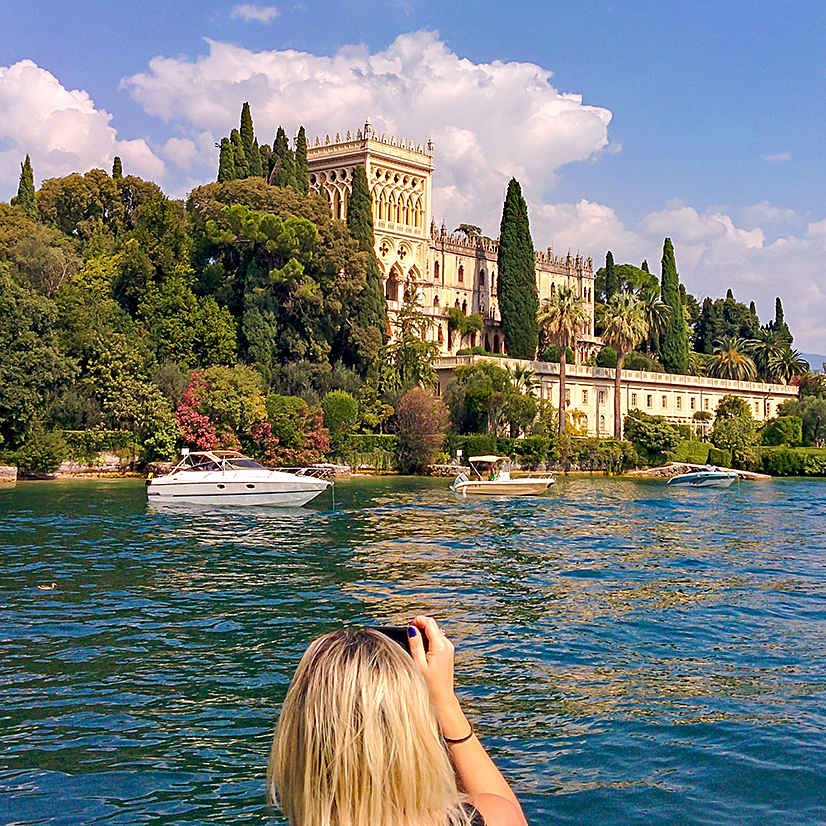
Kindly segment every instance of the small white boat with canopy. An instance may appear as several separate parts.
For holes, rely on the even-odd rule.
[[[482,455],[468,457],[471,474],[462,473],[456,478],[450,489],[463,495],[537,495],[544,493],[556,480],[550,475],[510,477],[510,458],[493,455]]]
[[[302,506],[330,487],[332,482],[313,475],[313,468],[303,468],[293,472],[269,469],[237,451],[222,450],[206,451],[189,451],[184,449],[181,460],[168,475],[147,479],[147,496],[150,501],[163,502],[196,502],[206,504],[274,505],[292,507]]]

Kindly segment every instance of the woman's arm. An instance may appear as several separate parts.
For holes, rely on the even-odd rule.
[[[470,801],[482,814],[489,826],[526,826],[524,815],[514,793],[475,735],[466,738],[471,731],[471,725],[464,714],[454,692],[454,646],[440,630],[435,620],[427,616],[416,616],[409,628],[411,655],[424,677],[433,700],[439,724],[449,750],[460,787],[469,795]],[[422,634],[427,637],[429,648],[425,654]],[[451,739],[462,742],[451,743]]]

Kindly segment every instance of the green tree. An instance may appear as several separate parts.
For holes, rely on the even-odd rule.
[[[659,284],[642,290],[639,297],[647,323],[648,331],[644,339],[646,346],[646,355],[652,356],[655,349],[655,342],[659,343],[659,338],[669,321],[671,314],[671,307],[661,300]]]
[[[670,308],[670,316],[663,329],[660,339],[659,358],[668,373],[686,374],[689,366],[688,330],[680,299],[679,282],[671,239],[666,237],[663,250],[661,290],[662,300]]]
[[[780,297],[776,297],[775,310],[775,317],[773,321],[770,325],[771,329],[777,332],[787,342],[790,347],[793,342],[793,337],[789,328],[784,319],[784,313]]]
[[[537,323],[547,341],[556,347],[560,355],[559,388],[559,436],[562,441],[566,431],[566,368],[568,348],[575,345],[583,325],[587,319],[587,315],[582,298],[578,298],[571,287],[561,286],[550,298],[543,300],[542,308],[537,318]]]
[[[603,340],[616,351],[616,358],[614,397],[614,439],[622,440],[621,387],[622,364],[625,355],[632,351],[636,345],[646,337],[649,327],[645,307],[639,299],[627,293],[616,293],[608,301],[603,312]]]
[[[605,278],[604,303],[607,303],[613,295],[617,293],[619,289],[619,285],[612,252],[609,250],[606,255]]]
[[[236,169],[234,149],[229,138],[223,137],[220,143],[219,167],[218,171],[217,180],[220,183],[234,180],[239,177]]]
[[[727,394],[720,400],[715,411],[715,420],[711,435],[711,442],[718,449],[731,452],[733,465],[743,468],[754,463],[753,449],[758,442],[757,427],[753,419],[750,406],[741,399]]]
[[[232,145],[235,164],[235,169],[237,178],[243,179],[250,176],[250,168],[249,164],[250,160],[245,149],[243,140],[238,129],[232,129],[229,138]]]
[[[24,214],[32,220],[37,220],[37,209],[32,165],[28,153],[25,160],[21,165],[21,171],[20,175],[16,201],[16,206],[22,210]]]
[[[409,282],[405,287],[403,302],[396,319],[396,335],[386,348],[388,359],[398,377],[396,384],[401,389],[407,389],[416,385],[428,387],[435,385],[436,379],[434,364],[439,354],[439,343],[427,340],[427,335],[433,323],[431,318],[424,311],[419,292],[414,282]]]
[[[759,376],[765,382],[775,382],[778,378],[773,368],[773,360],[788,347],[787,343],[780,332],[768,326],[759,328],[754,338],[744,344],[754,362]]]
[[[366,260],[366,280],[362,296],[357,309],[358,326],[364,333],[362,347],[361,367],[364,371],[386,340],[387,322],[386,303],[382,288],[381,270],[375,252],[375,242],[373,224],[372,201],[365,170],[361,164],[354,169],[351,189],[347,204],[346,223],[350,233],[357,242],[360,250]]]
[[[737,337],[725,336],[715,342],[715,347],[713,356],[707,367],[707,375],[717,378],[744,381],[752,381],[756,376],[756,365],[747,351],[747,342]]]
[[[531,360],[535,358],[538,344],[537,313],[539,306],[536,284],[534,249],[530,233],[527,206],[522,195],[519,183],[513,178],[509,182],[502,215],[498,253],[498,298],[507,353],[512,357]]]
[[[239,132],[244,148],[245,153],[249,156],[252,153],[255,137],[253,121],[251,114],[250,106],[248,102],[244,102],[242,106],[240,121],[240,127]]]
[[[397,450],[401,470],[406,473],[418,473],[426,471],[428,465],[432,464],[445,438],[449,421],[449,414],[444,402],[430,392],[416,386],[405,393],[395,412],[395,424],[397,436]]]
[[[772,374],[785,383],[795,377],[804,375],[809,371],[810,367],[809,363],[803,358],[799,351],[786,346],[778,353],[772,355],[769,360],[769,366]]]
[[[295,170],[295,158],[289,147],[289,143],[284,129],[279,125],[275,138],[271,160],[273,164],[269,179],[273,185],[284,188],[289,187],[296,191]]]
[[[800,417],[802,424],[802,435],[804,445],[809,446],[823,447],[826,442],[826,398],[816,395],[805,395],[798,399],[794,399],[784,402],[777,413],[785,417]]]
[[[785,445],[791,447],[800,446],[803,442],[803,434],[802,419],[798,416],[785,416],[781,415],[766,422],[759,432],[760,441],[762,445],[771,446]]]
[[[9,274],[7,265],[0,263],[0,447],[15,448],[24,441],[30,428],[37,418],[46,414],[51,400],[59,391],[68,386],[77,373],[77,365],[62,353],[55,336],[54,326],[57,315],[56,306],[52,301],[16,284]]]
[[[123,176],[122,160],[119,156],[115,156],[113,161],[112,178],[116,180],[121,180]]]
[[[455,430],[460,433],[473,433],[486,432],[495,434],[499,431],[504,395],[512,385],[507,371],[490,361],[481,361],[474,364],[462,365],[456,368],[445,392],[445,397]]]
[[[335,457],[343,457],[348,439],[357,427],[359,418],[359,409],[357,400],[348,392],[341,390],[335,390],[326,394],[322,400],[321,406],[324,416],[324,425],[327,429],[330,439],[330,450]]]
[[[306,195],[309,191],[309,171],[307,153],[307,143],[306,134],[304,126],[300,126],[296,140],[295,159],[295,187],[297,192]]]
[[[669,422],[663,417],[650,415],[638,410],[632,410],[626,415],[623,429],[626,439],[632,443],[640,455],[647,458],[651,462],[660,462],[664,460],[665,454],[675,449],[679,443],[681,438],[680,432],[677,426]]]

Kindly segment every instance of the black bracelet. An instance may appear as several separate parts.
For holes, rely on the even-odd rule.
[[[446,744],[451,745],[459,744],[463,743],[467,741],[475,734],[471,723],[470,726],[470,730],[469,734],[461,738],[456,739],[448,738],[443,735],[443,738]]]

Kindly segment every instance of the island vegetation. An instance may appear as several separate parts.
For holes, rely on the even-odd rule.
[[[530,466],[558,466],[611,472],[678,459],[791,474],[826,475],[826,377],[808,367],[796,351],[778,298],[774,320],[761,325],[754,308],[727,297],[699,302],[680,283],[670,239],[665,240],[660,280],[643,265],[615,264],[610,251],[597,275],[597,330],[606,344],[590,363],[614,369],[619,384],[623,368],[687,373],[798,384],[800,398],[785,403],[776,418],[759,427],[742,401],[724,398],[713,417],[698,411],[694,429],[635,411],[618,422],[613,440],[587,437],[579,410],[565,407],[565,369],[585,317],[582,299],[564,287],[538,305],[527,210],[517,181],[509,185],[500,229],[499,294],[508,353],[560,362],[561,412],[539,397],[530,368],[505,369],[495,357],[458,367],[442,398],[435,395],[437,344],[426,339],[431,323],[414,284],[406,284],[401,310],[389,325],[375,251],[370,196],[363,167],[355,171],[346,222],[333,219],[327,199],[308,190],[306,139],[301,129],[294,151],[280,127],[271,145],[259,143],[246,103],[238,127],[220,142],[217,181],[194,189],[184,202],[168,198],[156,184],[128,174],[117,157],[110,173],[100,169],[44,181],[36,192],[30,158],[22,162],[18,195],[0,206],[0,461],[30,472],[52,472],[66,458],[89,462],[102,452],[117,453],[138,468],[175,458],[181,449],[240,448],[270,465],[295,466],[321,461],[417,472],[456,453],[505,453]],[[482,317],[449,310],[448,330],[461,344],[481,327]],[[462,224],[465,235],[480,229]]]

